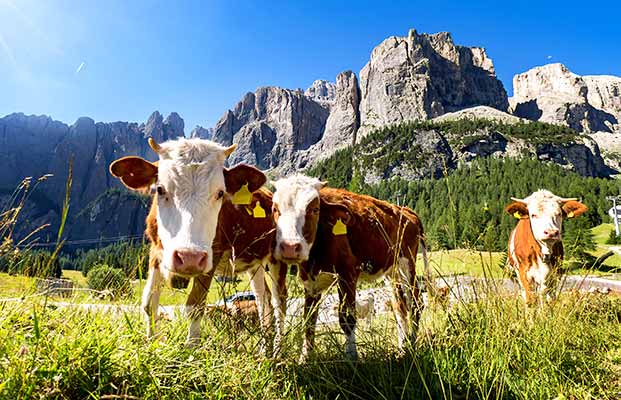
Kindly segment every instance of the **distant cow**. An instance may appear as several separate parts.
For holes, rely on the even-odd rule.
[[[587,207],[573,198],[561,198],[546,190],[539,190],[524,199],[512,198],[513,202],[506,207],[506,212],[520,220],[511,233],[508,244],[508,264],[514,268],[518,276],[523,292],[523,296],[526,304],[531,304],[537,295],[541,301],[548,291],[552,278],[562,264],[563,258],[563,247],[561,239],[562,222],[564,218],[574,218],[587,211]]]
[[[419,241],[422,245],[425,264],[427,260],[422,239],[423,231],[421,222],[413,211],[370,197],[338,189],[323,188],[324,184],[317,179],[298,175],[274,182],[276,189],[273,198],[273,216],[277,224],[275,257],[287,264],[299,264],[299,275],[305,288],[305,310],[306,331],[301,360],[306,359],[314,346],[314,335],[317,316],[317,306],[323,292],[336,280],[339,296],[339,323],[346,336],[345,353],[352,358],[357,357],[355,337],[356,315],[356,288],[359,278],[374,280],[385,275],[392,282],[393,304],[397,320],[399,344],[402,348],[408,340],[414,340],[422,305],[415,275],[415,264]]]
[[[272,292],[272,301],[276,309],[276,326],[275,351],[278,350],[284,324],[284,283],[286,270],[270,256],[274,237],[274,223],[269,213],[271,209],[271,192],[260,188],[266,181],[265,175],[254,167],[239,165],[229,169],[224,167],[225,158],[234,150],[235,145],[225,148],[211,141],[198,139],[181,139],[158,144],[150,140],[150,145],[159,156],[159,162],[151,163],[138,157],[124,157],[111,164],[110,171],[129,188],[135,190],[152,190],[153,200],[147,220],[147,235],[151,243],[148,280],[143,291],[142,305],[147,317],[147,336],[153,336],[156,327],[161,283],[177,275],[195,279],[186,304],[186,310],[191,319],[187,343],[195,343],[200,337],[200,322],[204,309],[204,302],[214,274],[230,275],[234,273],[247,272],[255,295],[262,326],[266,330],[271,318],[270,293],[265,282],[263,265],[270,265],[270,274],[275,281]]]

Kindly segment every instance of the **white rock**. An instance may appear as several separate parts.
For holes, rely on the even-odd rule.
[[[555,63],[537,67],[517,75],[513,79],[514,95],[510,100],[512,113],[523,118],[545,122],[565,125],[581,132],[588,132],[601,131],[611,132],[619,129],[619,120],[621,116],[621,78],[610,76],[580,76],[571,72],[564,64]]]

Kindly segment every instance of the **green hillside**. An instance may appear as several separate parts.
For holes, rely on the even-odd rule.
[[[411,207],[419,214],[424,224],[427,235],[436,248],[471,248],[496,251],[504,250],[511,230],[515,223],[514,219],[504,212],[504,208],[510,201],[510,197],[524,197],[536,190],[544,188],[564,197],[578,197],[589,207],[589,211],[584,217],[566,221],[564,228],[567,236],[571,237],[607,220],[607,211],[611,206],[604,198],[609,195],[617,195],[621,192],[619,182],[612,179],[584,177],[555,164],[527,158],[478,158],[453,170],[448,170],[441,179],[406,180],[398,176],[368,186],[355,166],[361,160],[356,158],[361,149],[384,146],[381,153],[390,158],[389,163],[398,163],[406,160],[394,159],[407,144],[407,135],[412,133],[412,123],[396,127],[386,128],[369,135],[353,148],[347,148],[316,164],[308,173],[329,181],[330,185],[347,188]],[[572,138],[575,133],[569,129],[543,124],[496,125],[488,121],[488,128],[503,130],[511,135],[543,140],[559,141]],[[460,129],[464,138],[478,126],[476,121],[441,123],[418,123],[456,133]]]

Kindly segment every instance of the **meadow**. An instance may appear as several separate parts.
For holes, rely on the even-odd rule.
[[[501,252],[485,252],[472,249],[437,250],[431,253],[431,268],[436,277],[463,275],[483,278],[477,301],[449,303],[440,298],[431,298],[422,315],[417,341],[403,351],[397,349],[395,320],[389,313],[358,324],[357,335],[360,357],[357,361],[348,360],[342,352],[344,338],[337,324],[324,324],[318,328],[316,353],[307,363],[298,363],[304,322],[300,317],[289,318],[282,354],[275,359],[258,354],[261,333],[257,324],[244,320],[240,321],[222,313],[211,313],[202,322],[202,341],[192,350],[184,346],[189,321],[178,311],[173,318],[161,321],[158,338],[147,340],[139,305],[144,279],[136,270],[127,295],[105,300],[87,288],[87,279],[80,271],[62,270],[62,277],[72,280],[77,289],[67,298],[36,290],[36,278],[0,272],[0,399],[56,398],[61,399],[212,399],[423,399],[612,399],[621,397],[621,297],[596,293],[566,292],[542,308],[526,309],[519,294],[500,291],[495,278],[506,277]],[[568,274],[596,274],[618,279],[621,259],[615,254],[596,272],[570,259],[566,264]],[[247,279],[243,275],[238,283],[221,285],[214,281],[208,297],[210,304],[233,292],[250,290]],[[610,223],[592,229],[596,246],[591,255],[596,257],[611,249],[605,242],[611,228]],[[189,289],[164,288],[161,305],[182,305]],[[302,289],[296,276],[288,274],[289,298],[301,297]],[[109,304],[113,307],[85,308],[83,304]],[[377,283],[364,283],[361,288],[381,286]]]
[[[316,356],[305,364],[298,364],[302,328],[296,322],[288,327],[284,352],[278,360],[257,356],[259,334],[257,326],[234,324],[230,318],[216,316],[204,320],[199,348],[187,349],[184,344],[188,320],[180,318],[162,323],[160,340],[149,341],[145,338],[143,322],[138,313],[85,311],[69,307],[57,307],[48,297],[1,303],[0,311],[0,398],[135,398],[294,399],[371,398],[522,399],[545,398],[613,399],[621,397],[621,299],[613,296],[568,293],[543,309],[526,311],[519,297],[500,295],[490,286],[487,296],[476,303],[456,305],[448,308],[441,304],[433,304],[424,311],[416,345],[402,354],[396,349],[393,317],[376,317],[370,325],[359,324],[360,360],[355,362],[346,359],[342,352],[343,337],[338,326],[325,326],[318,331]]]
[[[358,323],[359,361],[347,360],[342,351],[343,336],[338,325],[324,325],[319,328],[316,355],[306,364],[298,363],[302,331],[302,319],[292,320],[288,325],[283,355],[275,359],[258,355],[259,327],[251,323],[237,323],[220,313],[204,319],[202,329],[202,341],[198,348],[188,349],[184,345],[188,322],[181,315],[162,322],[160,339],[150,341],[145,338],[144,323],[137,309],[143,280],[134,280],[131,296],[119,299],[113,303],[137,306],[113,311],[87,311],[73,306],[58,306],[58,302],[78,303],[107,303],[83,291],[66,298],[37,295],[31,277],[0,275],[0,296],[11,301],[0,301],[0,398],[86,398],[101,399],[132,398],[297,399],[392,399],[396,398],[493,399],[612,399],[621,397],[621,297],[575,292],[564,293],[554,302],[539,310],[526,310],[519,296],[498,291],[491,278],[503,276],[504,272],[499,266],[502,254],[459,249],[433,252],[430,259],[436,275],[465,274],[487,278],[479,302],[448,304],[433,300],[423,313],[417,343],[402,354],[397,348],[394,317],[390,314],[376,316],[370,323]],[[162,304],[183,304],[187,290],[166,288],[162,297]],[[610,226],[594,228],[599,253],[606,250],[605,238]],[[83,287],[87,284],[81,272],[64,270],[63,276],[73,280],[76,286]],[[288,282],[292,298],[302,294],[297,278],[289,274]],[[225,288],[226,293],[249,290],[247,279]],[[214,285],[208,298],[212,303],[222,296],[222,289]],[[613,256],[606,261],[613,272],[618,261]],[[614,278],[610,273],[597,272]]]

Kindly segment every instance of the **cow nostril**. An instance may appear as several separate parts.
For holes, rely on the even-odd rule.
[[[179,252],[175,250],[173,253],[173,261],[174,265],[183,265],[183,258]]]
[[[201,266],[205,265],[207,260],[207,253],[203,252],[199,259],[198,265]]]
[[[294,258],[298,256],[302,249],[302,244],[299,242],[288,241],[284,241],[280,243],[279,247],[282,253],[285,257]]]
[[[175,250],[173,253],[173,264],[176,268],[185,267],[200,267],[204,268],[208,260],[208,256],[207,252],[201,251],[185,250]]]

